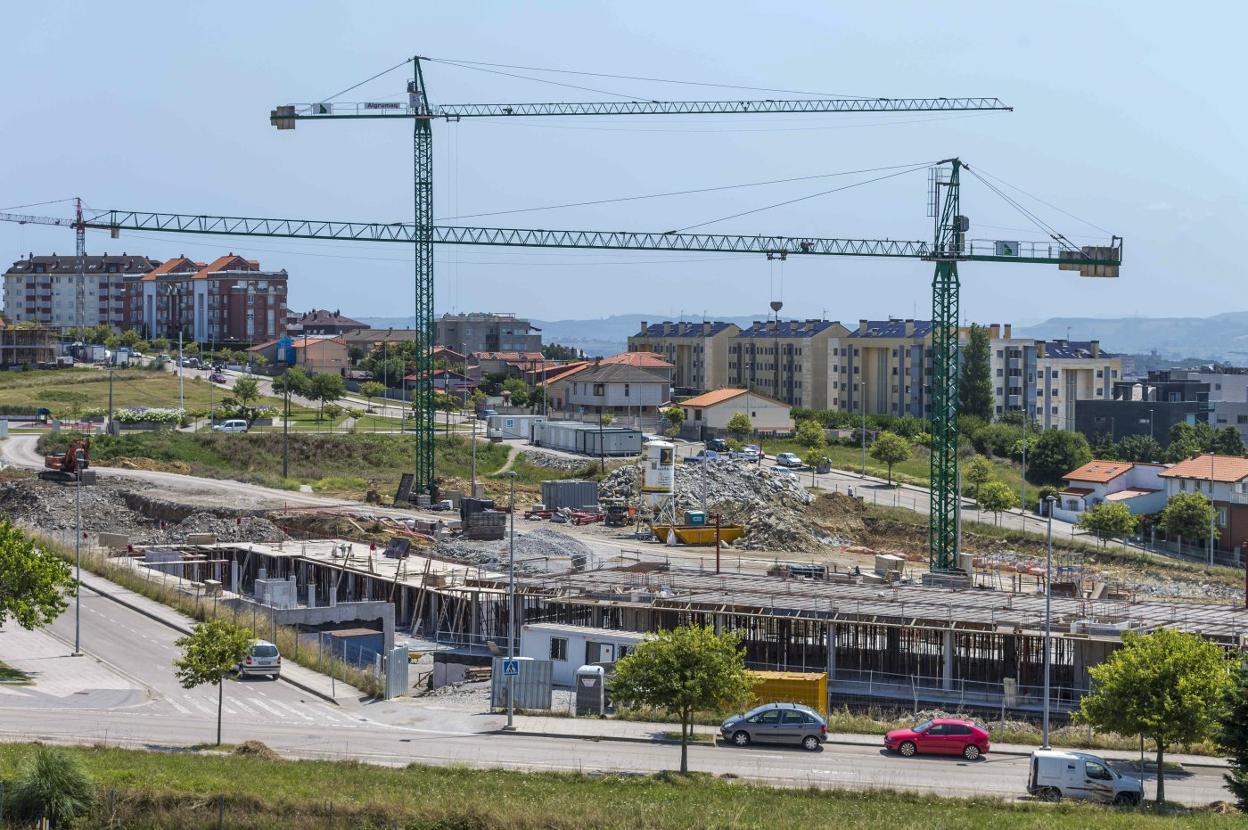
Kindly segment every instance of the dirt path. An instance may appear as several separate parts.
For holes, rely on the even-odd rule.
[[[521,445],[512,445],[509,450],[507,458],[504,464],[497,470],[491,473],[485,475],[495,476],[500,475],[509,470],[513,464],[521,449]]]

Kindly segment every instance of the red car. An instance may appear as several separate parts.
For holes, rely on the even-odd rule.
[[[989,733],[972,722],[958,719],[934,719],[919,724],[909,729],[899,729],[888,732],[884,739],[885,748],[910,758],[918,753],[960,755],[968,760],[976,760],[990,749]]]

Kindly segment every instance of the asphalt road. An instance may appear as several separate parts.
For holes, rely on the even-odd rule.
[[[504,716],[474,712],[434,698],[372,703],[350,701],[336,707],[286,685],[263,678],[225,683],[224,741],[260,740],[288,757],[352,759],[394,766],[413,762],[540,770],[655,772],[678,765],[678,746],[499,732]],[[97,658],[115,677],[101,680],[96,672],[86,685],[111,688],[113,698],[92,693],[103,688],[59,689],[59,694],[0,695],[0,737],[10,740],[39,740],[88,744],[98,742],[134,747],[181,746],[211,741],[215,734],[216,698],[215,688],[181,689],[172,673],[177,631],[88,590],[83,593],[82,644],[88,659]],[[1026,757],[993,755],[975,763],[945,758],[902,759],[873,746],[828,745],[816,753],[782,747],[692,746],[689,753],[692,769],[720,774],[727,773],[780,786],[889,788],[958,796],[976,794],[1022,797],[1026,773]],[[1174,800],[1193,804],[1225,799],[1219,769],[1194,768],[1167,781],[1167,791]],[[72,607],[48,629],[68,651],[73,635]],[[118,696],[121,686],[141,691]],[[556,730],[560,720],[544,720]]]

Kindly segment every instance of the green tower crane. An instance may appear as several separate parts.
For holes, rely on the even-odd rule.
[[[455,121],[466,118],[500,118],[570,116],[907,112],[949,112],[1012,109],[995,98],[832,98],[698,101],[629,100],[602,102],[431,105],[424,76],[423,64],[431,59],[415,56],[406,61],[413,65],[405,102],[378,101],[355,103],[323,102],[277,106],[270,114],[270,122],[279,130],[294,129],[299,120],[383,119],[413,119],[414,199],[415,318],[416,382],[413,387],[416,445],[414,492],[430,492],[434,485],[434,401],[432,384],[434,324],[433,193],[433,120]]]

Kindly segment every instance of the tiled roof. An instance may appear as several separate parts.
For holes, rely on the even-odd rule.
[[[204,263],[196,262],[184,256],[180,256],[166,261],[147,273],[142,277],[142,281],[153,281],[169,274],[178,273],[188,273],[195,272],[206,266]]]
[[[226,271],[257,271],[259,267],[259,260],[248,260],[240,256],[231,253],[219,257],[211,263],[200,268],[195,275],[195,279],[207,279],[210,274]]]
[[[300,314],[294,321],[296,325],[311,326],[331,324],[337,326],[353,327],[359,329],[368,329],[367,324],[345,317],[338,310],[330,311],[322,309],[312,309],[311,311]]]
[[[876,321],[866,320],[865,332],[861,330],[861,326],[852,330],[848,337],[855,338],[897,338],[912,337],[918,339],[926,338],[932,331],[932,320],[914,320],[890,319]],[[906,334],[906,323],[913,323],[913,331],[911,335]]]
[[[1095,491],[1091,488],[1068,487],[1060,491],[1060,495],[1087,496]]]
[[[145,273],[160,265],[160,261],[141,255],[123,255],[88,255],[84,257],[84,265],[86,273],[91,274],[106,273],[109,265],[117,265],[119,273]],[[58,274],[75,274],[77,268],[76,257],[72,255],[33,255],[27,258],[15,261],[5,274],[36,274],[35,265],[42,265],[44,269],[43,273]]]
[[[661,375],[641,368],[623,364],[608,364],[602,363],[595,367],[588,367],[584,373],[577,376],[577,382],[605,383],[654,383],[667,384],[667,379]]]
[[[578,364],[574,364],[568,367],[563,371],[556,375],[550,376],[546,378],[545,383],[548,385],[568,378],[591,367],[591,363],[583,362]]]
[[[475,357],[478,362],[485,360],[493,360],[509,362],[528,362],[539,363],[544,359],[544,355],[540,352],[503,351],[493,352],[486,351],[472,353],[469,357]]]
[[[1131,470],[1135,464],[1131,462],[1123,462],[1094,460],[1062,476],[1066,481],[1106,483]]]
[[[733,323],[720,321],[709,322],[709,330],[703,323],[683,321],[675,322],[668,321],[659,323],[647,324],[644,330],[637,336],[658,337],[704,337],[716,335],[734,325]]]
[[[680,402],[679,406],[700,407],[711,406],[744,394],[747,390],[732,388],[723,388],[721,389],[713,390]]]
[[[776,322],[755,321],[749,329],[744,329],[735,336],[739,338],[798,338],[809,337],[822,332],[829,328],[840,325],[839,321],[817,320],[783,320]]]
[[[1119,491],[1105,495],[1105,501],[1119,501],[1152,494],[1160,490],[1143,488],[1127,488]]]
[[[620,364],[649,369],[671,369],[675,366],[652,352],[637,351],[635,352],[625,352],[602,358],[601,363],[605,365],[610,364]]]
[[[1248,477],[1248,458],[1232,456],[1202,454],[1196,457],[1175,464],[1158,474],[1162,477],[1169,478],[1211,479],[1221,482],[1236,482]]]

